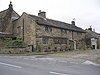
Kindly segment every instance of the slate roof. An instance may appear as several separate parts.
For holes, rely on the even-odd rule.
[[[0,14],[0,18],[3,18],[6,14],[8,10],[8,9],[1,11]]]
[[[9,24],[9,19],[12,21],[18,19],[20,16],[13,10],[11,14],[12,15],[8,15],[10,14],[9,9],[10,8],[7,9],[0,12],[0,31],[4,31],[7,27],[7,24]]]
[[[4,10],[0,12],[0,18],[4,18],[5,16],[9,10],[10,9],[5,9],[7,10]],[[16,13],[13,9],[12,13],[12,17],[17,16],[18,16],[18,19],[20,17],[18,13]],[[16,15],[15,16],[15,14],[16,14]]]
[[[86,32],[86,38],[100,38],[100,35],[97,33],[93,31],[87,29]]]
[[[38,24],[43,25],[51,26],[64,29],[70,30],[78,32],[82,32],[85,33],[85,29],[84,31],[83,29],[76,26],[76,24],[74,27],[74,25],[63,22],[55,20],[44,18],[38,16],[27,14],[30,16],[35,20],[36,20]]]

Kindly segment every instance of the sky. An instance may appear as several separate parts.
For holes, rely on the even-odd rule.
[[[28,13],[29,14],[37,15],[40,9],[41,10],[46,12],[46,16],[47,18],[61,21],[68,23],[72,23],[71,22],[75,17],[75,20],[76,26],[80,27],[84,29],[89,28],[90,26],[94,29],[95,29],[96,32],[100,33],[100,0],[0,0],[0,11],[2,11],[8,8],[8,6],[10,2],[11,1],[12,1],[13,7],[14,10],[20,15],[24,12]]]

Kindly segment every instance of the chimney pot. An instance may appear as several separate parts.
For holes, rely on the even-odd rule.
[[[41,13],[41,10],[39,10],[39,13]]]
[[[92,31],[92,27],[90,25],[90,29],[89,27],[88,30]]]
[[[75,25],[75,21],[71,21],[71,24],[74,25]]]
[[[38,16],[44,18],[46,18],[46,12],[39,10]]]
[[[12,11],[13,10],[13,6],[11,1],[10,0],[9,9],[10,10]]]

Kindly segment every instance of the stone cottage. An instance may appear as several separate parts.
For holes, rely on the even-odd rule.
[[[46,12],[42,11],[39,11],[38,16],[28,14],[24,12],[19,19],[15,20],[13,23],[15,27],[14,28],[14,34],[18,37],[16,38],[21,38],[23,41],[29,45],[34,46],[35,49],[46,51],[50,51],[54,50],[54,51],[58,50],[59,51],[71,49],[79,49],[84,47],[85,45],[84,39],[85,33],[85,31],[84,30],[80,28],[75,25],[75,21],[71,21],[73,22],[70,24],[63,22],[59,21],[46,18]]]
[[[26,43],[27,43],[27,45],[32,47],[32,50],[45,51],[62,51],[66,50],[81,49],[85,48],[86,44],[85,46],[85,39],[84,41],[85,34],[86,32],[82,29],[76,26],[75,21],[72,21],[71,24],[64,22],[51,19],[46,18],[46,12],[40,10],[38,14],[38,16],[29,14],[24,12],[20,17],[13,9],[13,6],[10,1],[10,3],[9,8],[7,10],[3,11],[4,12],[6,16],[4,16],[0,16],[0,19],[2,19],[2,17],[3,17],[4,20],[1,20],[1,25],[0,24],[1,28],[1,32],[6,32],[11,34],[15,37],[21,39]],[[6,20],[7,16],[9,19],[8,21],[8,19]],[[7,23],[5,22],[2,21],[7,21]],[[6,14],[5,12],[6,11]],[[7,14],[8,13],[10,14]]]

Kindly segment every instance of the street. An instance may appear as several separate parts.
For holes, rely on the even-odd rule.
[[[100,75],[100,65],[92,62],[88,60],[80,59],[67,58],[61,57],[48,56],[44,55],[36,55],[32,56],[0,56],[0,75]]]

